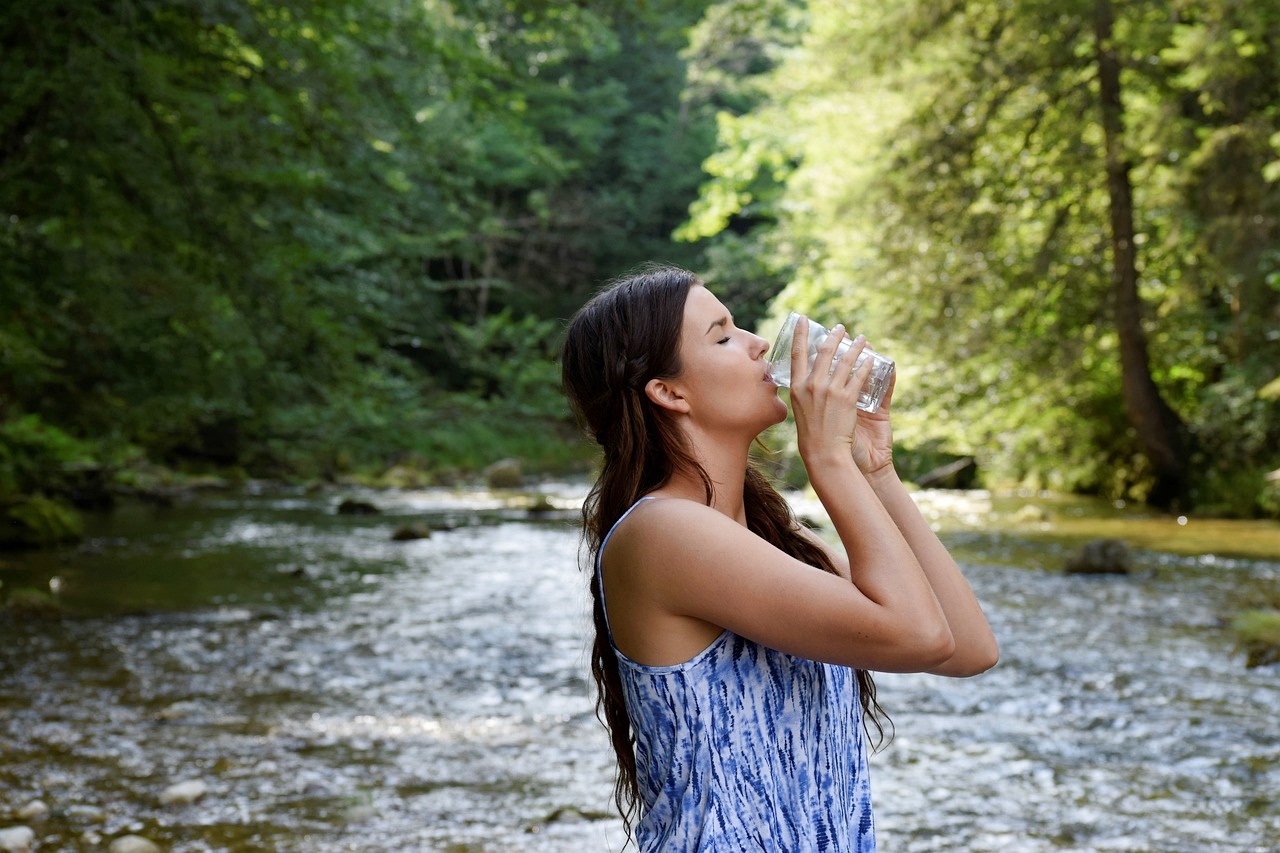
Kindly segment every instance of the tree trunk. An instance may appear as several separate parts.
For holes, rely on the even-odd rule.
[[[1188,467],[1185,425],[1161,395],[1151,375],[1146,337],[1142,324],[1142,305],[1138,294],[1131,177],[1123,141],[1123,107],[1121,98],[1120,67],[1112,41],[1113,12],[1110,0],[1096,0],[1095,25],[1101,108],[1105,143],[1107,184],[1109,193],[1112,252],[1112,296],[1120,350],[1123,397],[1127,415],[1136,432],[1141,448],[1152,466],[1156,481],[1147,501],[1164,509],[1180,504],[1186,500]]]

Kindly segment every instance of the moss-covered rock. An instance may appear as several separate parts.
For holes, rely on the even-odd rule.
[[[80,540],[83,534],[82,523],[78,514],[71,508],[54,500],[38,496],[16,498],[0,506],[0,548],[24,548],[43,547]]]
[[[377,515],[381,513],[380,508],[372,502],[357,498],[346,498],[341,500],[335,511],[340,515],[362,516]]]
[[[1246,667],[1251,668],[1280,663],[1280,610],[1257,609],[1244,611],[1237,615],[1231,625],[1236,635],[1238,646],[1246,652]]]
[[[419,522],[402,525],[396,528],[392,535],[392,540],[398,542],[411,541],[430,538],[431,534],[431,529],[425,524]]]
[[[489,465],[483,472],[486,481],[490,488],[501,489],[519,488],[523,484],[524,476],[524,467],[520,460],[513,458],[506,458]]]
[[[15,588],[9,593],[4,602],[6,608],[16,614],[29,617],[50,618],[60,616],[63,611],[62,605],[52,594],[36,588],[23,586]]]
[[[379,487],[397,489],[418,489],[430,486],[433,482],[431,475],[424,467],[410,463],[401,463],[392,466],[382,473],[376,482]]]
[[[1065,571],[1069,574],[1128,574],[1130,570],[1130,557],[1128,547],[1124,542],[1113,539],[1097,539],[1086,543],[1066,560]]]

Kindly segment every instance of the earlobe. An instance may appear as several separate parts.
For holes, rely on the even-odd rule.
[[[646,396],[657,405],[670,411],[685,413],[689,412],[689,405],[679,390],[666,379],[655,378],[648,381],[645,386]]]

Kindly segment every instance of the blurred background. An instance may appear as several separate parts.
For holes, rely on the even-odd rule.
[[[608,803],[609,765],[582,674],[573,519],[595,460],[560,396],[556,355],[565,320],[605,281],[651,259],[695,269],[745,326],[770,337],[789,309],[848,326],[898,362],[897,463],[962,554],[1005,634],[1053,644],[943,699],[907,679],[907,708],[992,725],[991,742],[969,743],[948,723],[920,743],[935,770],[919,779],[909,749],[886,767],[885,819],[904,849],[1270,849],[1279,831],[1275,669],[1280,639],[1280,3],[1270,0],[899,2],[768,0],[452,0],[47,0],[9,5],[0,19],[0,514],[0,706],[0,850],[8,821],[48,849],[78,849],[135,831],[176,849],[618,849],[621,837]],[[1089,776],[1091,754],[1129,755],[1116,730],[1150,712],[1139,733],[1178,734],[1113,776]],[[783,424],[759,458],[803,504],[804,475]],[[1047,714],[1090,743],[1046,757],[1022,723]],[[1062,566],[1120,575],[1130,585],[1063,586]],[[1076,640],[1100,643],[1136,631],[1088,665],[1066,654]],[[911,825],[916,808],[950,814],[942,836]],[[1198,712],[1167,717],[1148,702],[1173,695]],[[530,660],[528,629],[562,655]],[[184,780],[205,785],[159,807],[157,797]],[[1048,810],[1045,825],[1016,815],[1019,801]],[[1121,705],[1076,707],[1080,689]],[[995,701],[980,686],[1003,677],[1010,693]],[[482,595],[487,588],[513,609],[491,614]],[[1002,807],[1009,772],[1025,783]]]
[[[380,476],[396,464],[438,481],[512,455],[551,471],[584,463],[558,391],[553,361],[563,320],[605,280],[649,259],[696,269],[750,328],[792,308],[858,329],[902,365],[899,436],[906,451],[974,457],[978,482],[1052,488],[1238,516],[1280,516],[1280,376],[1280,60],[1274,47],[1280,16],[1273,2],[1051,3],[665,2],[56,2],[18,5],[4,16],[0,153],[0,492],[90,501],[113,484],[146,481],[150,466],[230,477]]]

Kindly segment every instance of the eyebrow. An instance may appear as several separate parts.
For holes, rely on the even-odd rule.
[[[726,316],[716,320],[712,323],[710,325],[704,333],[704,336],[712,331],[717,326],[725,327],[729,321],[729,317]]]

